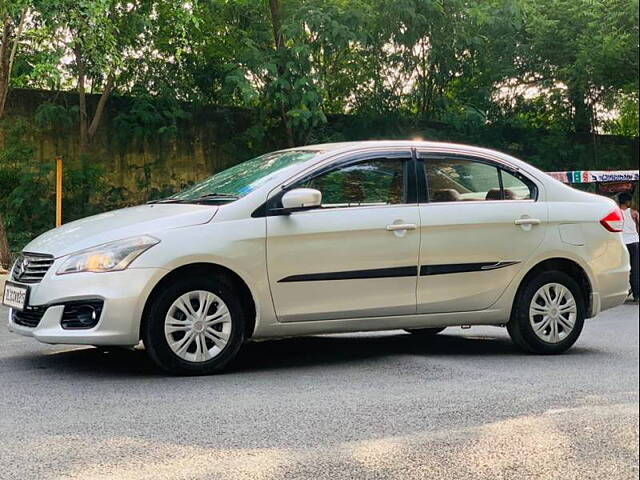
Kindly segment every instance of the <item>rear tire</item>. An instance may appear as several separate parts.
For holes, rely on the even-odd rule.
[[[418,335],[431,336],[438,334],[446,329],[446,327],[441,327],[439,328],[434,328],[412,329],[404,329],[409,333]]]
[[[562,271],[545,271],[529,279],[526,284],[521,287],[515,299],[510,320],[507,326],[509,334],[516,345],[527,352],[542,354],[559,354],[568,350],[577,340],[582,330],[586,313],[586,304],[582,290],[574,279]]]
[[[182,375],[203,375],[217,373],[223,370],[237,354],[245,339],[245,315],[238,296],[232,286],[222,278],[198,275],[187,278],[179,279],[152,300],[143,324],[142,335],[145,348],[153,362],[167,372]]]

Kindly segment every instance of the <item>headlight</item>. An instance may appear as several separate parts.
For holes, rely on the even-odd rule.
[[[80,251],[70,255],[57,271],[58,275],[71,273],[84,272],[107,272],[123,270],[127,268],[131,263],[134,260],[145,251],[157,244],[159,240],[153,237],[144,235],[146,236],[135,237],[108,243]]]

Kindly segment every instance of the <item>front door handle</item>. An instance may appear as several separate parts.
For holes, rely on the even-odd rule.
[[[528,218],[522,218],[520,219],[516,219],[514,222],[515,225],[537,225],[541,224],[541,220],[540,219]]]
[[[386,227],[387,231],[395,231],[412,230],[416,230],[418,225],[414,224],[391,224]]]

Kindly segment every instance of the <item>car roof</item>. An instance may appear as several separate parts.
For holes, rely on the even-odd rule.
[[[410,148],[423,149],[437,151],[448,151],[462,154],[479,155],[488,156],[494,159],[516,168],[523,168],[526,170],[536,169],[525,162],[505,153],[485,148],[463,144],[444,142],[416,140],[370,140],[364,141],[341,142],[309,145],[287,149],[290,151],[313,151],[317,152],[323,156],[326,154],[345,153],[352,151],[371,148]]]
[[[363,141],[340,142],[319,144],[301,146],[287,149],[293,151],[307,150],[325,153],[326,152],[345,151],[370,148],[400,148],[398,147],[410,148],[465,151],[483,153],[506,158],[514,158],[506,154],[493,150],[476,146],[446,142],[415,140],[367,140]]]

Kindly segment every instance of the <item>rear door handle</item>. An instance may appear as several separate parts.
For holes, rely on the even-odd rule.
[[[514,222],[515,225],[537,225],[541,224],[541,220],[540,219],[528,218],[522,218],[520,219],[516,219]]]
[[[386,227],[387,231],[393,231],[412,230],[416,230],[418,225],[414,224],[391,224]]]

